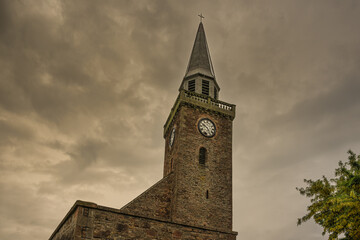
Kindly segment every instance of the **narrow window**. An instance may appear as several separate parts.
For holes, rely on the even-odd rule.
[[[209,81],[205,80],[202,80],[202,94],[209,95]]]
[[[216,87],[214,87],[214,98],[217,99],[218,98],[217,95],[218,93]]]
[[[207,150],[205,148],[201,147],[199,151],[199,163],[203,165],[205,164],[206,160],[206,154]]]
[[[81,236],[82,238],[86,238],[88,234],[87,233],[87,232],[89,228],[90,227],[81,227]]]
[[[194,92],[195,92],[195,80],[190,80],[188,83],[188,90]]]
[[[173,170],[173,159],[171,159],[171,167],[170,172],[174,171]]]
[[[206,199],[210,198],[209,197],[209,191],[207,189],[206,194]]]
[[[83,216],[89,216],[89,209],[87,208],[83,208]]]

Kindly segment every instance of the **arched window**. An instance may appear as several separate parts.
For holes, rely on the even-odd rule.
[[[207,189],[206,194],[206,199],[209,199],[209,191]]]
[[[199,151],[199,163],[204,165],[206,161],[207,154],[207,150],[203,147],[201,147]]]

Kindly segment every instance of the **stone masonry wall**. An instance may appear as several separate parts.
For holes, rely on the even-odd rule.
[[[174,174],[168,175],[129,203],[122,208],[121,209],[122,212],[135,215],[170,221],[170,207],[171,199],[173,188]]]
[[[168,167],[171,161],[173,161],[173,170],[175,177],[175,183],[171,206],[171,218],[173,222],[181,223],[225,231],[232,231],[232,120],[226,117],[204,109],[191,106],[183,105],[173,119],[177,134],[172,148],[169,148],[166,143],[165,160],[165,167]],[[216,134],[213,138],[208,138],[201,135],[198,130],[198,121],[203,118],[209,118],[216,124]],[[199,150],[201,146],[207,149],[207,159],[205,165],[199,164]],[[169,140],[169,133],[165,138],[167,143]]]
[[[55,240],[70,240],[74,239],[75,231],[77,223],[77,219],[79,209],[74,207],[69,211],[69,212],[64,219],[59,225],[57,229],[54,232],[50,239]]]
[[[175,171],[176,169],[177,161],[179,161],[179,157],[180,157],[178,153],[182,150],[180,145],[175,143],[179,141],[179,138],[182,130],[180,127],[180,119],[179,115],[180,111],[178,111],[175,115],[171,125],[169,128],[170,129],[165,137],[165,149],[164,170],[164,177],[172,172],[177,172]],[[175,128],[175,136],[173,145],[171,147],[169,146],[170,136],[173,128]]]
[[[79,202],[79,201],[74,205],[79,213],[76,226],[76,230],[73,238],[62,238],[62,231],[57,232],[50,240],[61,239],[71,239],[78,240],[82,239],[105,240],[139,240],[151,240],[155,239],[162,240],[178,239],[197,240],[215,240],[219,239],[224,240],[236,240],[236,232],[222,232],[210,230],[203,228],[199,228],[158,220],[121,213],[120,210],[99,206],[93,203]],[[80,214],[84,212],[87,214]]]

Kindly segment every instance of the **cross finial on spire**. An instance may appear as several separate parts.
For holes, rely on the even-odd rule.
[[[185,74],[185,78],[195,74],[200,73],[209,77],[215,79],[215,76],[213,68],[207,43],[203,24],[200,21],[198,28],[192,51],[190,57],[187,69]],[[200,20],[202,20],[202,14],[199,14]]]
[[[202,20],[204,17],[201,12],[198,16],[200,17],[200,22],[202,22]]]

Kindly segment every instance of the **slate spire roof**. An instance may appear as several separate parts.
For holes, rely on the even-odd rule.
[[[194,74],[199,73],[215,79],[215,76],[212,64],[208,47],[205,34],[204,28],[202,22],[200,22],[196,36],[192,51],[186,72],[184,78],[185,78]]]

